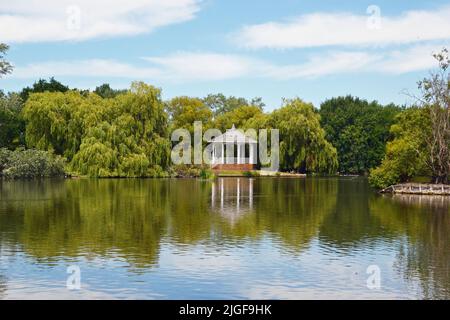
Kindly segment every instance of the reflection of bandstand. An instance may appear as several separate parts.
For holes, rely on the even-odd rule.
[[[217,211],[232,222],[238,217],[253,210],[253,188],[254,178],[219,178],[217,181],[212,183],[211,198],[211,207],[213,211]]]

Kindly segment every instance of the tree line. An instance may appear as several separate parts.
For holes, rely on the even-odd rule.
[[[384,155],[384,147],[390,136],[389,128],[395,116],[402,109],[393,105],[383,105],[349,96],[330,99],[324,102],[319,110],[298,98],[284,100],[281,107],[266,113],[261,98],[248,99],[220,94],[211,94],[202,98],[182,96],[163,101],[160,89],[141,82],[134,82],[128,90],[115,90],[105,83],[92,91],[72,89],[52,78],[48,80],[42,79],[18,92],[0,95],[0,115],[2,122],[0,129],[0,147],[11,149],[22,147],[48,151],[67,160],[67,172],[75,174],[100,177],[121,177],[166,176],[171,171],[170,156],[171,147],[170,134],[176,128],[184,128],[193,133],[193,121],[202,121],[204,129],[217,128],[223,132],[233,126],[244,129],[280,129],[280,170],[294,172],[330,174],[338,172],[348,174],[364,174],[380,163]]]
[[[266,104],[258,97],[250,99],[211,93],[205,97],[180,96],[164,101],[161,96],[161,89],[141,82],[134,82],[129,89],[115,90],[105,83],[92,91],[70,88],[53,78],[40,80],[18,92],[0,93],[0,147],[12,150],[23,148],[42,150],[66,160],[65,168],[69,173],[99,177],[158,177],[171,175],[174,169],[170,162],[170,133],[177,128],[185,128],[192,132],[194,121],[202,121],[204,129],[217,128],[224,131],[234,125],[243,129],[278,128],[280,133],[280,170],[307,173],[368,175],[372,185],[381,188],[393,183],[409,181],[418,176],[426,176],[433,182],[447,183],[450,169],[449,64],[448,52],[444,50],[436,55],[440,70],[419,82],[420,94],[416,97],[417,104],[408,107],[391,104],[385,105],[351,96],[345,96],[328,99],[317,108],[299,98],[284,99],[280,107],[270,112],[265,111]],[[3,59],[8,46],[2,45],[0,49],[0,76],[12,71],[12,66]]]

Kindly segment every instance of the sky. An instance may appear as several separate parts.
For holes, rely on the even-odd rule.
[[[128,88],[131,82],[139,80],[161,88],[164,99],[182,95],[203,97],[210,93],[220,93],[248,98],[262,97],[268,111],[280,107],[283,98],[298,97],[319,107],[321,102],[332,97],[349,94],[383,103],[412,104],[410,95],[417,91],[417,82],[437,66],[431,54],[450,46],[450,1],[382,0],[324,0],[320,1],[304,0],[126,0],[0,0],[0,41],[11,45],[6,59],[16,66],[12,74],[0,79],[0,90],[14,91],[30,85],[40,78],[54,77],[63,83],[75,88],[92,89],[106,82],[114,88]]]

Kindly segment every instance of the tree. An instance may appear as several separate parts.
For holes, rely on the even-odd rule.
[[[33,87],[27,87],[22,90],[20,94],[21,97],[23,101],[26,101],[31,93],[53,92],[65,92],[69,90],[69,87],[64,85],[58,81],[53,78],[55,77],[51,77],[48,81],[44,79],[40,79],[31,86]]]
[[[17,147],[24,144],[24,123],[18,114],[13,112],[9,110],[0,109],[0,148],[6,148],[13,149]]]
[[[184,128],[189,130],[192,135],[193,131],[193,126],[195,121],[201,121],[204,126],[209,126],[212,119],[212,111],[205,105],[201,99],[188,97],[186,96],[182,96],[180,97],[176,97],[170,100],[167,104],[166,108],[169,116],[171,127],[173,129]]]
[[[237,97],[231,96],[227,97],[220,93],[216,94],[209,94],[207,97],[203,98],[203,102],[210,108],[215,116],[229,112],[239,107],[246,106],[255,106],[262,110],[265,105],[260,97],[253,98],[250,102],[246,99],[241,97]]]
[[[441,52],[433,55],[438,62],[439,66],[439,70],[431,73],[429,78],[422,79],[418,84],[422,96],[418,99],[421,106],[426,108],[430,111],[431,129],[431,135],[429,135],[427,141],[429,145],[429,155],[425,161],[432,173],[432,180],[436,183],[447,183],[449,178],[450,170],[450,74],[448,71],[450,64],[450,60],[447,49],[443,49]]]
[[[112,89],[109,84],[107,84],[105,83],[95,88],[94,92],[103,98],[113,98],[120,94],[126,93],[127,90],[120,90]]]
[[[137,177],[144,176],[158,176],[163,175],[168,166],[170,157],[170,143],[167,130],[167,118],[159,89],[153,87],[140,82],[135,82],[127,92],[110,99],[104,99],[92,92],[86,96],[77,91],[32,93],[24,106],[23,115],[27,122],[26,138],[28,146],[46,150],[52,150],[57,154],[64,155],[69,161],[68,168],[74,173],[83,175],[108,177],[121,176]]]
[[[387,146],[387,153],[381,165],[371,172],[370,181],[374,186],[382,188],[394,183],[408,181],[416,175],[426,175],[431,177],[431,181],[435,183],[448,183],[450,168],[450,75],[448,71],[450,60],[448,56],[448,51],[446,49],[433,56],[438,60],[439,68],[437,72],[431,72],[430,76],[417,83],[422,96],[416,98],[419,106],[403,112],[397,119],[396,124],[391,127],[394,138]]]
[[[410,107],[397,115],[394,123],[391,127],[390,131],[393,136],[393,140],[387,143],[386,154],[380,166],[370,171],[369,182],[374,186],[378,188],[384,188],[395,183],[408,181],[413,177],[422,175],[427,176],[431,173],[426,164],[429,152],[429,145],[427,141],[432,131],[431,126],[430,111],[426,108]]]
[[[9,62],[4,59],[4,57],[9,49],[9,46],[3,43],[0,43],[0,78],[4,75],[11,73],[13,69],[13,67]]]
[[[29,97],[25,104],[22,114],[26,122],[26,138],[27,146],[44,150],[53,150],[57,155],[62,155],[70,161],[78,151],[83,137],[87,129],[96,125],[99,120],[104,116],[106,107],[103,99],[95,95],[91,94],[87,97],[83,97],[80,92],[74,91],[68,91],[64,93],[60,92],[54,92],[32,93]]]
[[[23,103],[18,94],[14,93],[9,93],[6,95],[0,91],[0,147],[4,147],[6,148],[13,149],[19,146],[23,146],[25,142],[24,140],[25,136],[25,124],[20,115]]]
[[[314,109],[312,104],[304,102],[298,98],[291,100],[286,100],[280,109],[273,111],[268,122],[271,128],[279,129],[280,143],[280,169],[290,171],[332,173],[336,170],[338,165],[336,149],[325,139],[325,132],[320,125],[320,116]]]
[[[251,119],[263,113],[260,108],[256,106],[250,105],[243,105],[245,106],[238,107],[228,112],[219,115],[215,118],[214,123],[214,127],[224,132],[229,129],[234,125],[238,128],[248,128],[247,122]]]
[[[322,103],[320,109],[321,123],[326,132],[326,138],[338,150],[339,172],[350,174],[363,174],[380,164],[384,156],[386,143],[390,136],[389,129],[393,122],[395,115],[402,109],[392,104],[383,106],[375,101],[370,103],[365,100],[350,96],[329,99]]]

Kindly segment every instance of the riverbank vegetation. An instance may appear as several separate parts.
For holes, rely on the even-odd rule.
[[[448,52],[445,48],[443,51],[434,55],[440,68],[418,83],[420,95],[416,97],[417,103],[416,107],[409,108],[396,116],[395,122],[391,129],[393,139],[387,143],[386,155],[380,166],[370,172],[370,183],[379,188],[384,188],[392,184],[400,182],[406,182],[418,176],[425,176],[430,178],[430,182],[447,184],[449,180],[450,168],[450,75],[449,71],[450,61]]]
[[[377,167],[381,162],[385,154],[385,149],[387,141],[391,138],[390,128],[394,121],[395,116],[400,113],[403,109],[393,104],[382,105],[375,101],[369,102],[365,100],[350,96],[334,98],[327,100],[321,104],[319,113],[321,117],[321,123],[326,133],[326,138],[337,150],[339,166],[338,171],[343,174],[367,174],[371,168]]]
[[[351,96],[336,97],[326,100],[317,108],[299,98],[285,99],[280,107],[268,112],[261,98],[248,99],[220,94],[210,94],[205,97],[178,96],[166,101],[162,99],[162,90],[142,82],[133,82],[129,89],[114,89],[104,83],[92,91],[70,88],[53,78],[40,80],[18,92],[0,93],[0,147],[21,152],[30,149],[48,152],[49,157],[60,157],[65,163],[64,169],[69,174],[94,177],[154,177],[211,175],[197,167],[188,168],[171,165],[170,154],[173,143],[170,139],[171,132],[178,128],[186,128],[193,134],[193,121],[202,121],[203,130],[216,127],[223,132],[233,126],[244,129],[280,129],[280,169],[287,172],[329,174],[368,174],[372,185],[379,188],[395,183],[409,181],[417,176],[429,176],[433,182],[447,183],[450,170],[450,123],[448,73],[449,57],[445,50],[435,56],[440,66],[439,72],[420,82],[421,95],[417,99],[417,105],[408,107],[391,104],[385,105]],[[0,46],[1,75],[11,72],[13,67],[3,59],[8,46]]]
[[[65,174],[64,168],[65,164],[63,157],[53,155],[51,152],[31,149],[26,150],[21,148],[12,151],[5,148],[0,148],[0,177],[11,179],[18,179],[25,178],[27,179],[53,177],[63,177]]]

